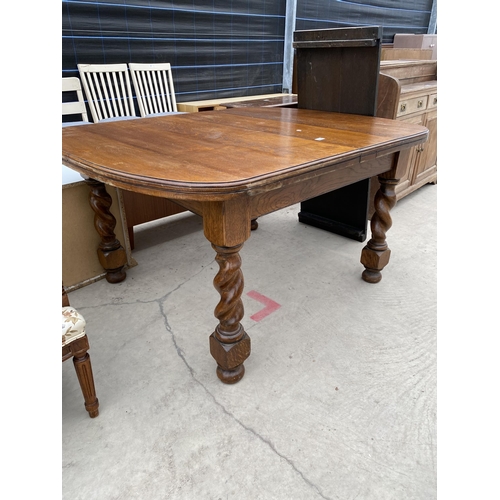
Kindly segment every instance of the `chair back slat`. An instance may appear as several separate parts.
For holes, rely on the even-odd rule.
[[[148,114],[153,114],[151,113],[159,112],[156,107],[156,99],[152,98],[153,92],[152,84],[151,79],[151,72],[140,72],[141,77],[144,83],[146,102],[144,103],[147,110]]]
[[[169,105],[174,109],[177,111],[177,105],[174,90],[174,86],[172,73],[170,70],[167,74],[169,84],[171,91],[171,92],[168,96]]]
[[[146,73],[146,77],[147,75],[150,91],[150,93],[161,98],[161,94],[158,88],[157,81],[157,74],[150,71]],[[153,108],[153,112],[156,113],[166,111],[159,106],[159,99],[152,99]]]
[[[158,74],[158,84],[160,88],[159,90],[159,94],[161,97],[161,103],[163,107],[162,109],[167,110],[172,108],[169,95],[169,91],[168,86],[163,83],[167,81],[166,76],[166,72],[164,71],[160,71],[162,72]],[[166,96],[168,99],[168,105],[167,103]]]
[[[135,75],[132,75],[132,81],[135,91],[136,97],[139,95],[146,95],[147,93],[146,89],[144,87],[144,82],[142,76],[142,74],[138,73],[136,83],[134,83],[134,81]],[[139,108],[141,116],[144,116],[141,107],[139,103]]]
[[[172,77],[170,72],[163,70],[158,76],[161,89],[160,96],[161,94],[161,101],[165,110],[177,109],[176,105],[172,103],[170,87],[173,89],[173,81],[170,85],[170,80]]]
[[[92,73],[88,80],[93,79],[93,84],[92,89],[94,89],[94,106],[98,109],[99,120],[103,119],[108,118],[108,114],[106,111],[106,107],[109,105],[106,99],[107,97],[107,91],[103,75]],[[103,97],[101,89],[104,91],[104,99]],[[97,90],[97,96],[95,94]]]
[[[114,106],[114,113],[120,116],[126,116],[122,102],[121,98],[120,89],[123,84],[123,79],[122,74],[118,74],[120,82],[118,85],[116,74],[114,72],[112,75],[114,86],[116,90],[116,97],[112,86],[111,91],[113,101],[112,102]],[[116,109],[118,104],[119,111]]]
[[[105,81],[103,88],[105,96],[105,102],[109,111],[110,117],[117,116],[122,116],[118,111],[116,105],[116,98],[114,94],[113,87],[113,83],[111,82],[111,78],[109,73],[105,73],[100,75],[103,82]],[[113,75],[113,80],[116,80],[114,73]]]

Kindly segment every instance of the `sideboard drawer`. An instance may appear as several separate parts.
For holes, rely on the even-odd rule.
[[[429,96],[428,109],[432,109],[437,107],[437,92],[436,94],[432,94]]]
[[[422,96],[414,98],[404,100],[400,100],[397,115],[397,117],[404,116],[415,112],[422,111],[426,109],[429,96]]]

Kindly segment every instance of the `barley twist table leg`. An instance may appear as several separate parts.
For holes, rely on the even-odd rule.
[[[101,242],[97,250],[99,261],[106,272],[106,280],[111,283],[118,283],[122,281],[126,278],[126,274],[124,270],[127,260],[125,251],[120,242],[116,237],[114,230],[117,221],[110,211],[112,200],[106,189],[105,185],[101,182],[93,179],[87,179],[86,182],[90,189],[89,200],[92,208],[95,214],[94,219],[94,224],[97,231],[101,238]]]
[[[389,179],[379,176],[380,188],[377,192],[375,198],[375,212],[371,220],[371,225],[372,237],[362,251],[361,258],[361,263],[366,267],[362,274],[362,279],[369,283],[378,283],[382,278],[381,270],[388,264],[391,252],[386,241],[386,234],[392,225],[392,220],[389,212],[393,208],[396,203],[395,187],[398,183],[400,179]]]
[[[215,309],[214,313],[219,322],[215,330],[210,337],[210,352],[218,364],[216,372],[220,380],[227,384],[237,383],[243,377],[245,370],[243,363],[250,354],[250,339],[240,322],[244,314],[243,304],[241,298],[244,283],[239,252],[243,245],[239,245],[231,248],[211,245],[217,253],[216,260],[219,266],[219,271],[214,279],[214,285],[221,297],[220,301]]]

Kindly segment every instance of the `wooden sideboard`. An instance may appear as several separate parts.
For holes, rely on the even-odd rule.
[[[398,200],[419,188],[425,184],[437,182],[437,61],[433,60],[419,61],[381,61],[377,105],[377,116],[394,119],[425,126],[429,129],[429,138],[427,142],[412,149],[408,162],[405,174],[396,188],[396,195]],[[371,200],[379,186],[377,178],[372,178]],[[369,209],[370,216],[373,212],[373,204]]]

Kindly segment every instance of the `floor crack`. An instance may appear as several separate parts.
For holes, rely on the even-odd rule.
[[[242,428],[253,435],[271,449],[273,453],[285,461],[301,478],[307,485],[317,492],[320,497],[326,500],[333,500],[324,495],[320,488],[309,480],[298,468],[293,461],[278,451],[274,444],[269,440],[265,438],[252,428],[247,426],[226,409],[197,377],[193,369],[188,362],[183,351],[178,344],[177,340],[172,328],[169,323],[164,305],[169,296],[177,291],[193,278],[205,270],[206,266],[199,271],[162,296],[155,299],[144,301],[137,300],[133,304],[142,303],[157,303],[164,322],[165,328],[170,335],[174,346],[178,355],[184,363],[195,382],[201,386],[219,408]],[[98,307],[113,305],[120,306],[128,304],[124,302],[119,303],[101,304]],[[81,310],[94,308],[91,306],[78,308]]]
[[[161,313],[163,317],[166,330],[170,333],[175,349],[191,375],[194,381],[201,386],[219,408],[228,416],[246,431],[252,434],[271,449],[273,453],[285,461],[302,479],[305,483],[317,492],[320,497],[326,500],[333,500],[324,495],[320,488],[309,480],[298,468],[293,461],[278,451],[273,443],[269,440],[265,438],[252,428],[247,426],[226,409],[197,377],[193,369],[188,362],[183,351],[178,344],[176,337],[170,325],[163,305],[166,298],[180,288],[184,284],[181,284],[162,298],[158,300]]]

